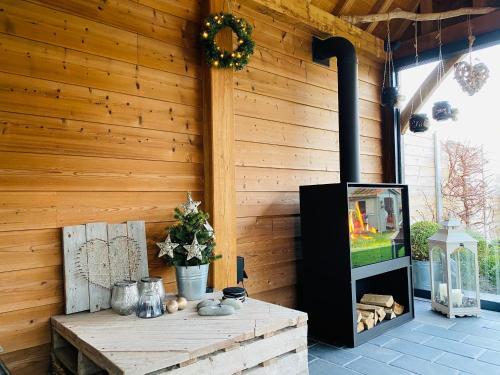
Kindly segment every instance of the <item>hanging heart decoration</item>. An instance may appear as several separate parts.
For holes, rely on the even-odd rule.
[[[467,92],[471,96],[473,95],[481,89],[489,76],[489,70],[487,66],[483,63],[479,63],[473,65],[464,61],[455,64],[455,69],[454,76],[457,81],[461,87],[463,91]]]

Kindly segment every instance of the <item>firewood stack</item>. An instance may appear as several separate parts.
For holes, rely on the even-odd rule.
[[[401,305],[394,301],[393,295],[364,294],[359,303],[357,303],[357,331],[358,333],[372,328],[384,320],[390,320],[395,318],[404,312],[404,306]]]

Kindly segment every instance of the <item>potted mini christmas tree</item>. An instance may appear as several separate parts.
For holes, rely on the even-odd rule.
[[[193,200],[190,192],[186,203],[175,209],[174,217],[178,222],[168,229],[167,237],[164,242],[157,243],[160,249],[158,256],[163,259],[169,265],[175,266],[178,291],[179,295],[189,300],[198,300],[204,298],[206,290],[209,265],[212,261],[221,257],[214,254],[215,242],[215,235],[212,226],[208,223],[209,215],[197,208],[202,202]]]

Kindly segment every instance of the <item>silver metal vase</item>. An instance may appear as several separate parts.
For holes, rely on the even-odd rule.
[[[116,312],[121,315],[129,315],[136,311],[137,306],[139,299],[139,294],[137,284],[137,282],[132,280],[126,280],[122,281],[119,281],[115,283],[112,290],[111,305],[112,309]]]
[[[209,267],[209,263],[197,266],[176,266],[176,278],[179,296],[185,297],[188,301],[199,300],[205,298]]]

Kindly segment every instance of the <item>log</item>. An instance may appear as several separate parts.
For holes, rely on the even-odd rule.
[[[399,316],[399,315],[403,314],[404,310],[404,306],[399,304],[396,302],[393,303],[392,309],[395,314]]]
[[[357,303],[357,309],[359,310],[370,311],[380,314],[378,315],[383,315],[384,311],[384,307],[373,305],[364,304],[360,303]]]
[[[360,320],[357,324],[357,332],[359,333],[363,331],[364,331],[364,323],[361,321]]]
[[[361,321],[363,319],[374,319],[375,315],[375,313],[374,312],[364,311],[359,311],[362,317]]]
[[[390,320],[396,318],[396,315],[392,309],[387,309],[386,311],[385,320]]]
[[[387,13],[381,13],[362,15],[342,15],[340,18],[353,24],[377,22],[386,22],[395,19],[407,19],[418,22],[440,20],[462,16],[467,15],[480,15],[490,13],[498,10],[498,8],[492,7],[483,7],[479,8],[467,7],[443,12],[427,13],[417,13],[405,11],[398,8]]]
[[[381,310],[377,311],[376,315],[378,316],[379,320],[380,321],[384,320],[387,314],[386,314],[385,310]]]
[[[368,304],[385,307],[389,307],[393,306],[394,302],[394,298],[390,295],[368,294],[364,294],[360,302],[363,304]]]
[[[357,311],[357,322],[358,324],[361,320],[362,319],[362,315],[360,311]]]
[[[364,325],[366,330],[373,328],[375,323],[373,318],[363,318],[362,321]]]

